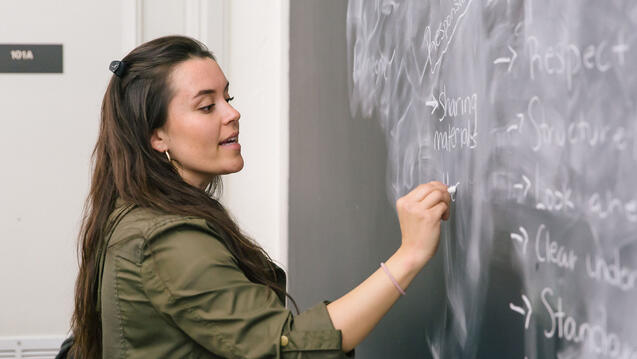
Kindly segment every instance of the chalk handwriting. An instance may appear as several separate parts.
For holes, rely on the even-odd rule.
[[[606,40],[594,44],[590,44],[582,47],[572,43],[558,43],[546,46],[541,46],[540,40],[534,36],[528,36],[526,40],[526,46],[528,50],[529,62],[530,79],[534,81],[537,73],[543,73],[554,76],[564,76],[566,80],[567,89],[571,91],[574,76],[585,70],[605,72],[611,69],[615,66],[623,66],[625,61],[625,53],[630,49],[628,45],[623,42],[623,35],[620,35],[615,43],[610,46]]]
[[[447,94],[447,90],[445,85],[443,85],[441,91],[435,99],[435,106],[431,113],[435,111],[441,114],[439,118],[439,122],[443,122],[446,118],[449,122],[446,129],[435,129],[433,136],[433,148],[437,151],[445,151],[449,152],[456,149],[468,148],[473,149],[478,146],[478,133],[477,129],[478,115],[478,100],[476,92],[465,96],[451,96]]]
[[[592,148],[602,146],[608,146],[613,149],[619,151],[623,151],[627,149],[632,140],[624,127],[620,126],[612,126],[604,124],[592,124],[584,118],[584,113],[580,112],[575,120],[565,125],[563,119],[559,118],[552,118],[548,117],[542,100],[537,96],[533,96],[529,101],[527,111],[527,117],[529,121],[531,129],[531,134],[533,141],[532,151],[540,151],[543,147],[551,145],[561,147],[568,145],[583,145]]]
[[[634,290],[637,279],[637,270],[621,265],[619,253],[616,251],[613,256],[613,261],[609,263],[604,257],[596,256],[586,255],[586,272],[589,277],[603,282],[620,289],[624,291]]]
[[[588,211],[602,219],[607,218],[612,215],[622,216],[630,222],[637,222],[637,199],[633,198],[628,200],[623,199],[614,195],[611,191],[606,191],[603,197],[600,193],[596,192],[590,195],[588,202]]]
[[[427,56],[428,63],[431,63],[431,59],[436,59],[431,70],[431,74],[435,73],[448,49],[449,46],[454,37],[457,28],[462,18],[466,13],[473,0],[455,0],[449,14],[439,24],[436,29],[434,34],[432,36],[432,31],[430,26],[426,26],[424,35],[426,48],[428,53]]]
[[[573,271],[578,258],[574,251],[563,245],[559,245],[556,241],[551,240],[549,231],[543,223],[538,228],[535,240],[535,249],[536,257],[539,262],[546,262],[551,263],[563,268]]]
[[[626,341],[621,338],[619,334],[608,330],[605,325],[578,320],[574,316],[566,314],[563,304],[562,298],[557,296],[557,304],[554,308],[554,298],[555,294],[551,288],[545,287],[541,293],[541,300],[546,312],[550,316],[551,328],[543,330],[546,338],[557,338],[576,343],[584,343],[583,348],[596,354],[611,358],[623,358],[632,359],[637,357],[637,351]]]

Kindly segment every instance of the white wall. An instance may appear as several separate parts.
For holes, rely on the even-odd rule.
[[[246,233],[262,245],[275,261],[287,267],[287,208],[288,174],[288,90],[289,0],[264,1],[254,0],[221,0],[204,2],[203,7],[196,1],[177,2],[169,0],[144,0],[143,5],[144,20],[142,37],[146,40],[173,33],[183,33],[199,38],[206,43],[216,56],[230,83],[231,95],[236,97],[232,104],[241,112],[240,129],[240,139],[245,166],[241,172],[224,177],[224,195],[221,200],[231,212]],[[207,25],[207,29],[200,29],[187,23],[198,21]],[[197,9],[206,14],[204,18],[196,18]]]
[[[264,1],[232,0],[229,25],[228,49],[226,70],[233,93],[236,97],[235,104],[242,116],[240,122],[240,140],[246,167],[240,172],[224,179],[225,191],[224,201],[247,233],[261,243],[274,260],[287,267],[288,130],[288,95],[289,1]]]
[[[109,78],[108,63],[121,55],[123,36],[120,3],[91,3],[81,0],[67,0],[62,8],[61,3],[42,0],[0,1],[0,43],[62,43],[64,57],[63,74],[0,74],[0,154],[2,162],[0,182],[0,336],[52,334],[64,334],[68,328],[73,299],[73,287],[77,269],[75,246],[83,203],[87,193],[89,180],[89,158],[96,138],[100,103]]]
[[[75,246],[82,207],[89,186],[89,157],[96,138],[100,103],[110,74],[106,67],[111,60],[120,58],[136,44],[165,34],[181,33],[200,38],[215,52],[231,84],[231,94],[237,98],[234,103],[242,114],[240,139],[246,166],[243,172],[225,177],[225,192],[223,200],[245,231],[262,244],[277,262],[287,266],[287,184],[288,12],[289,0],[264,1],[254,0],[125,0],[106,2],[30,0],[0,2],[0,43],[62,43],[64,47],[64,74],[0,74],[0,154],[3,158],[0,187],[0,336],[64,335],[67,331],[73,303],[73,287],[77,269]]]

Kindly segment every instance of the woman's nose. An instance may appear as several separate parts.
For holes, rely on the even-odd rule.
[[[224,123],[227,123],[239,120],[241,116],[239,112],[231,105],[228,102],[225,107],[226,107],[226,111],[224,114]]]

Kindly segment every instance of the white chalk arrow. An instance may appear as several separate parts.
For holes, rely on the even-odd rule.
[[[528,234],[525,228],[521,226],[520,225],[519,230],[521,234],[516,233],[512,233],[510,234],[510,238],[519,242],[522,244],[523,252],[525,255],[528,241]]]
[[[517,120],[512,120],[502,127],[498,127],[494,128],[490,131],[493,134],[502,132],[506,132],[509,133],[513,131],[518,131],[518,133],[521,133],[524,122],[524,118],[525,118],[523,113],[518,113],[516,114]]]
[[[527,176],[523,175],[522,174],[522,178],[525,183],[524,184],[520,183],[517,183],[513,185],[513,188],[521,190],[523,190],[523,197],[526,197],[531,186],[531,182]]]
[[[527,309],[526,310],[523,308],[512,303],[508,303],[511,310],[516,312],[520,314],[525,317],[525,329],[528,329],[532,312],[532,308],[529,300],[525,295],[521,295],[522,299],[524,302]]]
[[[512,124],[508,127],[507,126],[506,132],[510,132],[516,130],[520,133],[521,133],[523,122],[524,124],[524,114],[520,113],[518,113],[517,116],[520,122]]]
[[[490,5],[491,3],[495,1],[496,0],[487,0],[485,7]],[[511,0],[507,0],[507,5],[509,5],[510,1]]]
[[[512,55],[511,57],[502,57],[495,59],[493,63],[496,64],[509,63],[508,70],[506,71],[510,72],[512,68],[514,62],[517,57],[517,54],[515,50],[509,45],[507,46]]]
[[[429,107],[433,107],[431,114],[432,114],[435,112],[439,105],[437,100],[436,99],[433,95],[431,95],[431,99],[425,102],[425,105]]]

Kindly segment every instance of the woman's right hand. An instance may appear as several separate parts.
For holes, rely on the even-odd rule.
[[[412,261],[413,265],[420,269],[432,258],[437,249],[439,242],[441,220],[447,220],[450,214],[449,210],[451,198],[447,190],[447,186],[440,182],[431,182],[420,185],[407,194],[396,201],[396,205],[402,237],[402,244],[399,251],[408,254]]]
[[[335,328],[342,331],[342,349],[347,352],[354,348],[369,334],[400,296],[395,284],[404,291],[435,252],[438,245],[440,232],[440,221],[449,217],[450,196],[445,185],[439,182],[431,182],[419,186],[396,202],[402,237],[402,246],[385,262],[386,268],[378,269],[360,285],[342,297],[328,305],[327,309]],[[384,269],[390,272],[389,277]]]

